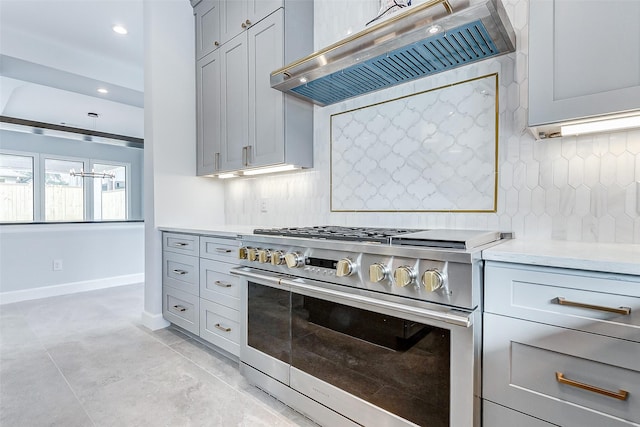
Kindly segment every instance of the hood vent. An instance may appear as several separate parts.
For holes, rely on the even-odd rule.
[[[271,76],[271,84],[274,88],[322,106],[328,105],[371,92],[475,62],[515,50],[515,38],[513,30],[499,1],[493,0],[443,16],[434,16],[433,7],[443,3],[445,13],[451,10],[447,0],[432,0],[399,13],[391,18],[311,55],[273,72]]]

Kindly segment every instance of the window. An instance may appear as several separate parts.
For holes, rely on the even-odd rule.
[[[130,164],[82,158],[59,157],[44,154],[3,151],[0,155],[0,222],[66,222],[126,220],[130,218],[130,195],[129,182]]]
[[[94,163],[92,170],[98,174],[103,174],[103,178],[93,178],[93,194],[94,206],[93,211],[95,220],[125,220],[127,217],[127,201],[126,168],[123,166]]]
[[[30,222],[34,220],[34,157],[28,156],[5,154],[0,153],[0,222]]]
[[[53,159],[47,158],[45,162],[45,221],[81,221],[85,219],[84,210],[84,181],[82,177],[78,176],[71,176],[70,171],[73,170],[78,171],[84,169],[84,162]]]

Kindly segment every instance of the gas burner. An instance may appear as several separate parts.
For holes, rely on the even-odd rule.
[[[405,234],[418,232],[424,230],[412,229],[386,228],[352,227],[341,226],[315,226],[311,227],[293,227],[285,228],[255,229],[254,234],[290,237],[312,238],[317,239],[368,242],[390,244],[392,236],[397,236]]]

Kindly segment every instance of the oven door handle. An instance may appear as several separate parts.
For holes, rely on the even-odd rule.
[[[472,315],[463,312],[453,313],[449,310],[442,312],[425,308],[417,307],[401,304],[361,295],[356,295],[326,288],[320,288],[316,286],[305,283],[304,279],[298,279],[293,280],[286,278],[282,278],[279,284],[289,286],[291,291],[300,293],[311,297],[326,298],[337,300],[349,301],[356,304],[358,307],[375,311],[383,310],[395,315],[399,312],[404,315],[409,314],[425,319],[441,321],[453,325],[467,328],[473,325]]]
[[[231,268],[230,273],[258,281],[262,284],[273,287],[284,288],[308,296],[327,299],[340,303],[348,302],[357,307],[374,311],[381,311],[391,315],[408,314],[421,319],[435,320],[461,327],[467,328],[473,325],[473,314],[461,311],[455,311],[448,308],[442,311],[402,304],[362,295],[352,294],[307,283],[304,279],[298,278],[292,279],[288,276],[262,271],[257,273],[246,267]]]

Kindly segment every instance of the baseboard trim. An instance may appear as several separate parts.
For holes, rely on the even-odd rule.
[[[75,282],[57,285],[40,287],[16,291],[0,292],[0,305],[24,301],[89,291],[94,290],[139,283],[143,283],[145,279],[144,273],[117,276],[91,280]]]
[[[141,317],[142,325],[153,331],[165,328],[169,326],[171,323],[164,319],[162,313],[152,314],[146,311],[143,311]]]

